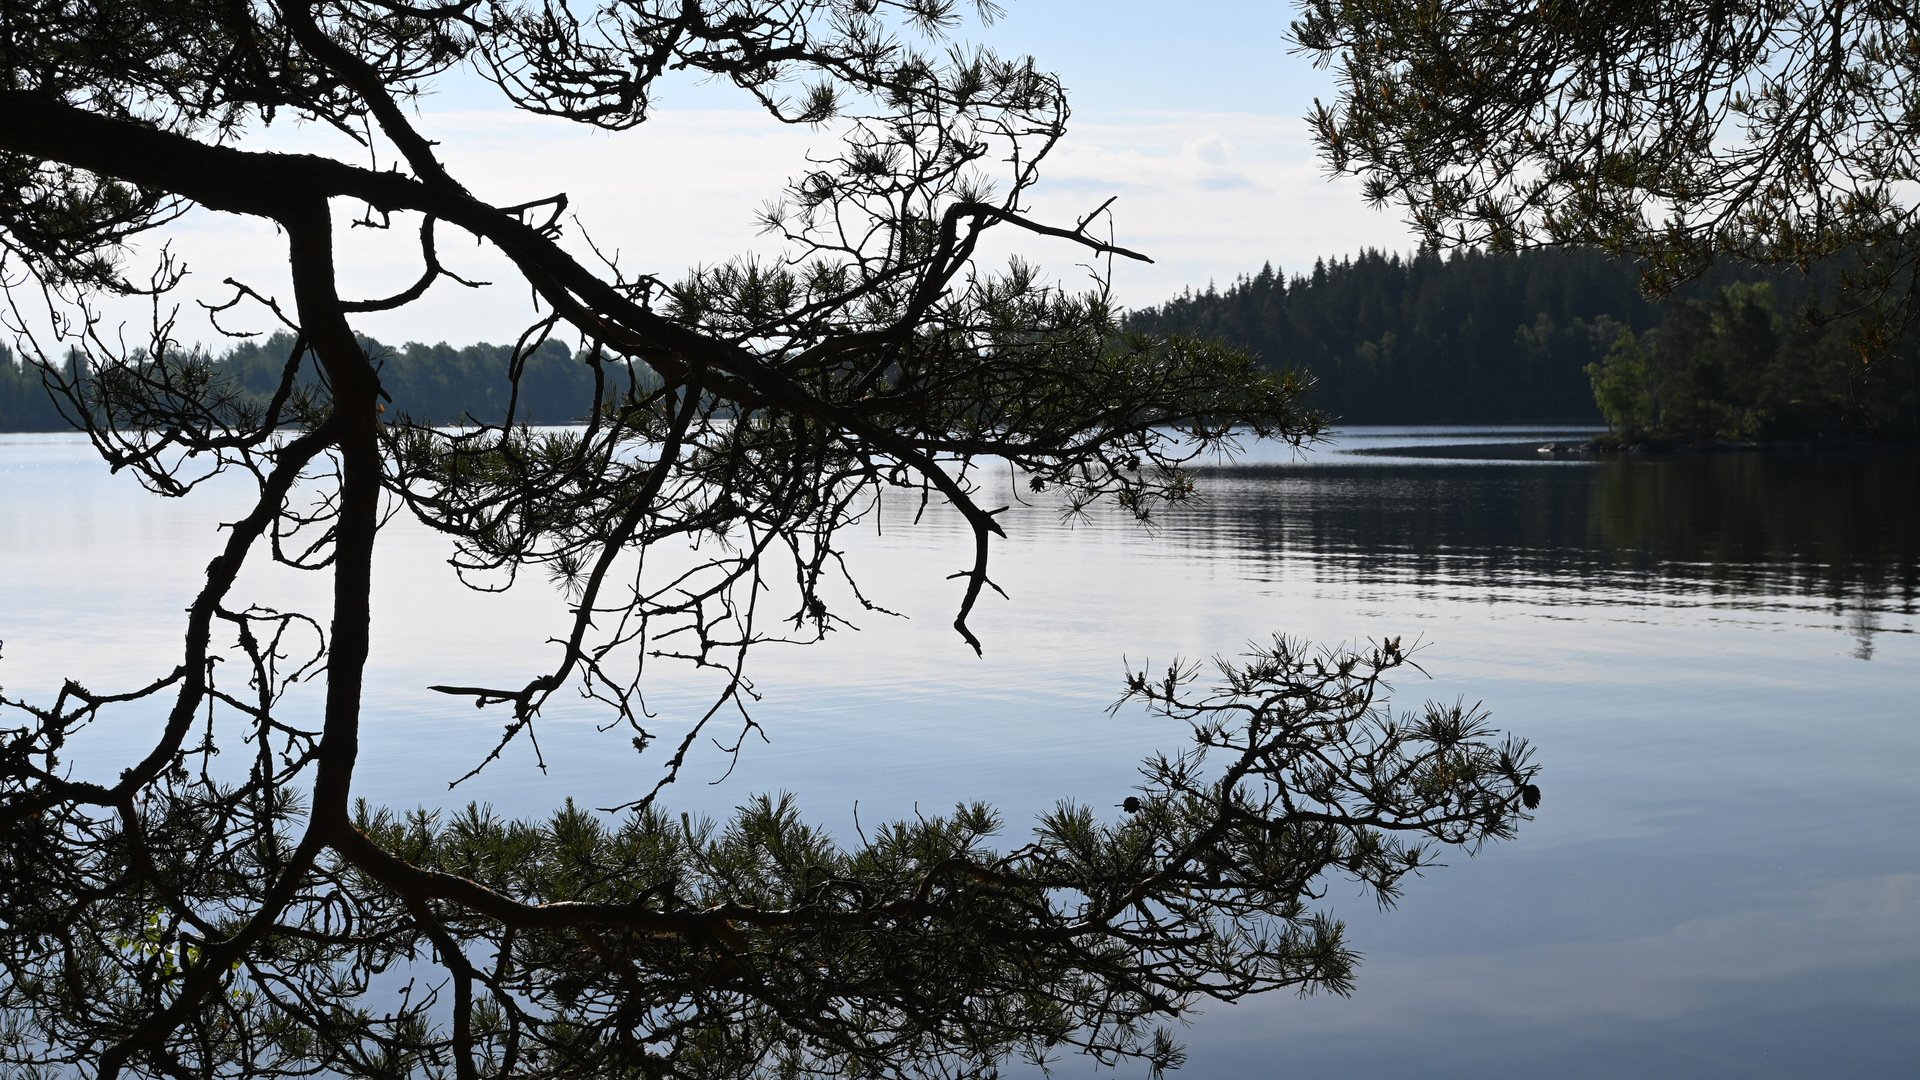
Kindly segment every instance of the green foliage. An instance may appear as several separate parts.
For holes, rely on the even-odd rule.
[[[846,846],[803,820],[791,795],[752,798],[723,824],[646,805],[619,817],[567,805],[544,821],[506,820],[475,804],[455,813],[355,808],[351,825],[374,845],[455,892],[395,892],[379,870],[331,855],[246,957],[208,971],[206,943],[232,934],[290,857],[304,809],[293,802],[261,803],[181,770],[130,831],[113,816],[68,812],[30,820],[0,839],[1,1008],[17,1024],[2,1051],[13,1069],[49,1070],[80,1063],[95,1040],[122,1037],[194,975],[215,981],[168,1051],[180,1071],[225,1077],[450,1075],[463,1054],[477,1075],[548,1077],[989,1077],[1011,1056],[1044,1063],[1075,1047],[1109,1063],[1138,1058],[1158,1073],[1184,1056],[1163,1025],[1205,999],[1230,1000],[1278,988],[1347,994],[1357,960],[1340,922],[1316,907],[1335,882],[1352,882],[1384,904],[1441,852],[1508,837],[1540,798],[1528,747],[1493,730],[1482,710],[1456,704],[1395,716],[1382,677],[1410,662],[1397,639],[1358,650],[1320,650],[1279,638],[1235,662],[1218,661],[1213,687],[1201,688],[1196,664],[1130,674],[1125,698],[1188,726],[1188,750],[1149,758],[1119,812],[1066,802],[1040,819],[1024,842],[1000,848],[1001,816],[979,803],[882,825]],[[132,873],[149,887],[124,897],[100,886]],[[510,917],[471,897],[517,898]],[[16,752],[45,749],[25,731],[13,733]]]
[[[1167,1068],[1180,1052],[1159,1026],[1199,1002],[1280,988],[1344,990],[1353,958],[1315,902],[1341,876],[1387,897],[1438,848],[1504,838],[1539,798],[1521,747],[1498,744],[1473,709],[1391,719],[1380,677],[1407,661],[1397,642],[1334,656],[1279,642],[1191,697],[1184,668],[1130,693],[1193,726],[1193,751],[1151,761],[1123,820],[1065,806],[1025,845],[993,849],[996,815],[974,806],[837,845],[776,798],[753,801],[724,827],[668,816],[654,800],[709,739],[736,754],[759,729],[746,659],[760,641],[817,642],[870,601],[849,566],[847,534],[877,521],[883,498],[943,504],[969,535],[953,626],[964,642],[1007,523],[983,478],[1012,467],[1077,510],[1106,497],[1140,519],[1195,490],[1185,466],[1248,433],[1299,445],[1325,429],[1298,376],[1265,368],[1228,344],[1118,326],[1103,289],[1072,295],[1018,258],[996,270],[975,260],[993,228],[1067,246],[1077,257],[1146,257],[1101,239],[1100,206],[1066,229],[1027,217],[1031,190],[1069,115],[1059,81],[1033,64],[945,40],[957,10],[945,0],[394,4],[378,0],[8,0],[0,30],[0,242],[12,277],[50,304],[52,326],[19,340],[109,466],[172,498],[224,474],[253,500],[223,522],[167,670],[128,690],[98,694],[69,679],[45,700],[1,699],[0,1068],[24,1075],[278,1078],[987,1077],[1012,1054],[1040,1060],[1060,1047]],[[491,627],[529,643],[478,685],[430,685],[505,720],[473,775],[531,736],[554,694],[583,695],[643,755],[656,668],[677,663],[710,677],[713,696],[613,818],[570,807],[541,824],[355,807],[354,764],[416,700],[366,673],[377,646],[376,555],[396,511],[440,536],[462,581],[489,591],[544,572],[566,593],[559,628]],[[494,206],[453,175],[409,101],[457,65],[475,69],[500,105],[618,133],[648,121],[654,81],[671,71],[733,89],[780,124],[846,119],[759,217],[785,246],[778,263],[714,262],[677,285],[608,257],[588,267],[566,195]],[[285,243],[293,292],[273,299],[235,278],[221,324],[251,317],[295,331],[216,354],[179,345],[166,226],[194,205],[270,223]],[[404,309],[444,280],[477,288],[441,257],[447,233],[494,248],[526,322],[513,348],[381,347],[353,330],[359,313]],[[333,261],[348,223],[417,226],[419,275],[405,291],[370,301]],[[326,620],[245,601],[266,573],[328,575]],[[275,118],[351,134],[343,155],[287,155],[259,142]],[[81,770],[63,759],[68,735],[91,726],[142,732],[152,743],[124,758],[96,746]],[[146,340],[104,331],[95,300],[136,291],[153,299]],[[123,265],[136,234],[158,264],[137,277]]]
[[[1596,398],[1615,438],[1625,442],[1696,444],[1722,442],[1846,440],[1910,441],[1920,437],[1920,379],[1907,353],[1895,353],[1864,364],[1853,343],[1854,324],[1842,319],[1816,327],[1786,321],[1778,311],[1772,286],[1764,282],[1728,284],[1704,302],[1683,299],[1670,306],[1660,327],[1638,335],[1623,329],[1606,359],[1588,367]]]
[[[1605,359],[1586,368],[1592,382],[1595,401],[1613,433],[1623,438],[1634,439],[1650,431],[1658,419],[1654,403],[1655,382],[1652,368],[1640,339],[1629,330],[1623,329]]]
[[[542,425],[576,423],[583,417],[594,394],[595,376],[590,366],[577,360],[565,343],[549,338],[523,357],[518,385],[509,379],[515,349],[483,342],[458,348],[412,342],[396,348],[362,336],[362,345],[379,365],[382,388],[391,399],[390,414],[428,424],[501,423],[512,405],[515,422]],[[182,380],[175,389],[182,399],[217,397],[256,420],[265,414],[297,342],[292,333],[280,332],[266,337],[238,341],[219,354],[192,350],[182,352],[170,378]],[[0,345],[0,431],[64,431],[73,428],[42,385],[37,367],[14,362],[12,354]],[[316,366],[309,358],[298,373],[295,384],[311,403],[325,397]]]
[[[1651,292],[1662,295],[1730,260],[1787,270],[1830,269],[1835,297],[1826,307],[1858,316],[1852,339],[1868,358],[1883,357],[1920,313],[1920,248],[1913,243],[1919,165],[1911,130],[1920,74],[1920,26],[1902,6],[1833,0],[1590,0],[1504,5],[1472,0],[1302,0],[1292,34],[1301,49],[1337,71],[1338,96],[1314,109],[1315,138],[1331,167],[1359,175],[1370,201],[1401,203],[1429,246],[1519,247],[1589,245],[1638,260]],[[1725,415],[1687,419],[1700,429],[1750,421]]]
[[[1216,337],[1253,351],[1265,364],[1311,373],[1314,405],[1347,423],[1477,423],[1588,419],[1596,414],[1581,370],[1602,355],[1621,325],[1644,328],[1657,321],[1657,311],[1638,294],[1635,272],[1595,251],[1506,254],[1464,250],[1446,258],[1427,253],[1408,258],[1368,250],[1355,257],[1316,262],[1311,274],[1288,277],[1270,265],[1220,291],[1211,288],[1129,313],[1126,325],[1142,331]]]
[[[6,345],[0,343],[0,431],[52,431],[69,430],[71,426],[62,416],[41,381],[39,369],[30,364],[21,363]]]
[[[1537,250],[1508,253],[1458,249],[1446,257],[1424,253],[1408,259],[1368,251],[1357,258],[1317,263],[1312,275],[1287,278],[1270,267],[1223,290],[1188,295],[1128,314],[1125,324],[1139,330],[1216,338],[1254,351],[1264,362],[1309,373],[1316,406],[1348,423],[1489,423],[1605,417],[1616,435],[1631,441],[1875,440],[1900,443],[1920,439],[1920,389],[1911,341],[1867,361],[1858,347],[1859,318],[1830,318],[1816,324],[1784,314],[1805,305],[1834,282],[1831,269],[1809,276],[1729,264],[1655,302],[1640,294],[1636,270],[1595,250]]]

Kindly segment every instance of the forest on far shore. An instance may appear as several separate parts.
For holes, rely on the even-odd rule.
[[[1847,319],[1811,326],[1800,312],[1827,282],[1795,273],[1719,269],[1656,303],[1642,296],[1635,267],[1596,250],[1468,251],[1405,257],[1369,250],[1355,257],[1316,261],[1311,272],[1289,276],[1275,267],[1126,313],[1123,326],[1133,332],[1217,337],[1244,346],[1270,366],[1305,370],[1317,380],[1312,403],[1342,424],[1473,424],[1605,421],[1620,439],[1661,443],[1851,439],[1920,442],[1920,370],[1910,341],[1873,365],[1860,365]],[[395,349],[365,338],[396,412],[444,424],[475,418],[497,423],[506,413],[510,347],[480,343],[459,348],[410,342]],[[592,397],[592,372],[561,342],[549,340],[527,360],[515,416],[526,423],[558,424],[578,420],[579,403]],[[0,431],[50,431],[68,428],[33,370],[0,344]],[[292,344],[289,334],[239,342],[214,359],[255,395],[270,395]]]
[[[1369,250],[1353,258],[1315,261],[1311,273],[1288,275],[1274,267],[1127,314],[1126,327],[1144,333],[1216,336],[1250,349],[1267,365],[1305,370],[1316,377],[1316,405],[1345,424],[1522,423],[1548,421],[1606,421],[1623,437],[1665,443],[1872,438],[1908,442],[1920,439],[1920,384],[1910,340],[1873,365],[1860,365],[1850,319],[1810,325],[1803,309],[1835,277],[1724,266],[1655,302],[1641,294],[1636,267],[1593,249],[1500,253],[1469,250],[1404,257]]]
[[[396,349],[362,336],[361,343],[377,361],[392,413],[451,425],[470,417],[498,423],[505,415],[512,386],[507,377],[513,347],[480,343],[459,348],[410,342]],[[536,424],[566,424],[580,419],[581,403],[593,399],[595,375],[586,364],[574,362],[572,351],[562,342],[549,338],[526,358],[515,415],[520,421]],[[70,429],[43,386],[38,369],[16,362],[4,344],[0,344],[0,431],[58,431]],[[265,403],[276,389],[295,341],[292,335],[283,331],[267,337],[239,341],[213,359],[251,395]],[[310,385],[315,379],[313,363],[304,364],[298,382]]]
[[[1315,404],[1342,422],[1364,424],[1482,423],[1602,420],[1584,367],[1605,357],[1622,327],[1640,332],[1659,324],[1661,313],[1641,296],[1634,268],[1592,250],[1400,256],[1369,249],[1354,257],[1315,261],[1310,273],[1288,273],[1269,264],[1256,273],[1127,313],[1126,328],[1144,333],[1216,336],[1252,350],[1267,366],[1309,371],[1316,380]]]

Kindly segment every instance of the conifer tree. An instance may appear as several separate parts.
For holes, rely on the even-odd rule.
[[[973,534],[953,626],[964,643],[1002,525],[973,481],[983,461],[1008,462],[1072,507],[1105,498],[1142,517],[1194,490],[1181,463],[1242,433],[1299,442],[1319,429],[1298,380],[1218,344],[1119,334],[1102,296],[1065,294],[1022,261],[994,271],[973,259],[989,230],[1014,231],[1100,257],[1133,257],[1082,220],[1069,227],[1030,218],[1026,199],[1068,115],[1058,82],[1033,64],[950,43],[954,12],[943,0],[618,0],[590,5],[509,0],[9,0],[0,23],[0,226],[13,285],[84,311],[99,295],[169,289],[179,266],[135,267],[125,244],[165,232],[188,206],[270,220],[284,239],[293,292],[279,303],[243,282],[222,319],[282,319],[294,340],[265,396],[160,321],[134,346],[83,317],[42,328],[24,343],[107,461],[163,497],[187,497],[220,472],[253,488],[186,608],[179,659],[141,686],[101,687],[79,672],[49,697],[7,696],[0,742],[0,1059],[11,1076],[665,1077],[990,1075],[1010,1054],[1039,1059],[1069,1048],[1166,1068],[1181,1054],[1157,1024],[1203,999],[1348,985],[1355,956],[1314,900],[1339,876],[1388,896],[1434,852],[1507,836],[1539,797],[1526,752],[1469,709],[1391,716],[1381,680],[1409,662],[1398,641],[1324,654],[1283,639],[1198,686],[1192,667],[1132,676],[1126,696],[1189,726],[1186,752],[1153,759],[1119,814],[1063,805],[1025,842],[995,849],[998,815],[977,804],[838,844],[778,799],[751,799],[723,826],[670,815],[655,796],[745,692],[745,660],[765,637],[819,638],[860,604],[837,538],[893,490],[946,503]],[[408,513],[451,543],[457,568],[481,588],[545,571],[572,605],[549,653],[487,685],[435,685],[502,725],[499,753],[529,734],[556,693],[582,690],[661,773],[616,814],[568,807],[544,822],[501,821],[481,811],[392,814],[355,798],[354,768],[373,731],[364,689],[384,507]],[[619,132],[646,122],[663,72],[689,71],[738,87],[781,122],[838,125],[842,151],[808,164],[763,222],[793,245],[785,263],[722,262],[678,281],[583,263],[568,242],[564,195],[517,207],[485,202],[449,170],[407,101],[456,69],[478,73],[513,108]],[[539,303],[504,372],[504,415],[433,428],[394,410],[352,320],[459,284],[438,242],[455,233],[494,246]],[[420,278],[397,296],[356,299],[333,261],[334,238],[354,218],[418,230]],[[641,658],[721,670],[726,686],[679,746],[648,749]],[[520,424],[519,379],[556,334],[579,342],[578,427],[538,433]],[[398,166],[258,149],[262,126],[295,118],[364,134]],[[261,563],[329,577],[332,610],[309,615],[250,604],[238,583]],[[68,761],[72,733],[129,713],[162,716],[147,750],[126,762]]]
[[[1836,286],[1812,313],[1816,320],[1857,318],[1853,394],[1871,398],[1888,386],[1874,365],[1894,351],[1919,308],[1913,185],[1920,176],[1920,147],[1911,136],[1920,85],[1920,22],[1902,5],[1837,0],[1729,1],[1551,0],[1520,6],[1471,0],[1305,1],[1293,31],[1301,50],[1338,69],[1339,97],[1317,105],[1311,120],[1329,165],[1362,176],[1371,200],[1404,204],[1412,222],[1432,245],[1593,245],[1639,260],[1646,285],[1656,296],[1729,261],[1807,272],[1830,265]]]

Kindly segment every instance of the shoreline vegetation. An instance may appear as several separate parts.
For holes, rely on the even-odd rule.
[[[457,423],[469,417],[497,423],[506,416],[512,387],[508,375],[513,346],[480,343],[457,348],[443,342],[432,346],[413,341],[396,348],[362,335],[361,344],[375,360],[392,414],[430,422]],[[587,364],[575,362],[574,351],[561,341],[549,338],[527,355],[514,408],[516,421],[535,425],[577,422],[578,402],[593,398],[594,374]],[[47,392],[36,369],[18,362],[4,344],[0,344],[0,432],[73,431]],[[240,341],[218,355],[188,354],[187,363],[209,363],[234,380],[240,392],[266,403],[277,386],[296,340],[290,333],[278,332],[268,337]],[[306,364],[296,384],[308,389],[318,383],[314,365]]]
[[[1796,313],[1833,283],[1793,273],[1719,270],[1657,302],[1642,296],[1634,267],[1590,249],[1496,253],[1472,251],[1399,257],[1370,249],[1351,259],[1317,260],[1311,273],[1288,276],[1269,264],[1258,273],[1126,313],[1122,326],[1129,332],[1217,338],[1250,350],[1268,367],[1308,370],[1315,378],[1314,406],[1346,424],[1606,423],[1609,431],[1579,448],[1582,454],[1660,453],[1702,448],[1745,449],[1920,445],[1920,370],[1911,341],[1903,340],[1872,363],[1861,360],[1855,319],[1810,320]],[[363,337],[396,413],[437,423],[498,422],[508,409],[510,346],[407,343],[396,348]],[[564,343],[549,339],[528,357],[514,409],[517,422],[558,425],[577,421],[572,403],[591,395],[592,373]],[[0,432],[71,430],[33,369],[0,343]],[[219,355],[199,355],[264,400],[277,381],[294,339],[282,333],[238,342]]]
[[[1370,250],[1353,259],[1316,262],[1311,274],[1288,276],[1274,268],[1127,314],[1131,331],[1218,337],[1249,348],[1268,366],[1310,370],[1316,380],[1314,405],[1341,421],[1359,424],[1605,422],[1610,430],[1590,447],[1594,452],[1678,450],[1697,446],[1920,445],[1920,372],[1911,335],[1868,363],[1857,345],[1860,322],[1853,316],[1808,318],[1809,303],[1832,294],[1839,272],[1827,267],[1809,275],[1725,265],[1656,302],[1640,293],[1636,268],[1591,248],[1497,253],[1468,250],[1403,258]]]
[[[1875,444],[1863,441],[1841,442],[1730,442],[1703,444],[1623,444],[1616,440],[1597,438],[1584,440],[1481,442],[1403,446],[1361,446],[1343,452],[1362,457],[1453,459],[1480,461],[1583,460],[1600,461],[1631,459],[1655,456],[1665,459],[1702,458],[1745,455],[1785,459],[1816,457],[1825,460],[1844,460],[1857,457],[1920,458],[1920,443]]]

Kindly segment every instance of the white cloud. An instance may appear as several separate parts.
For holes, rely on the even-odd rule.
[[[1393,213],[1369,210],[1351,179],[1327,179],[1301,121],[1286,117],[1231,113],[1170,112],[1118,114],[1077,124],[1040,194],[1039,206],[1058,215],[1069,206],[1063,195],[1089,196],[1102,190],[1122,195],[1114,206],[1121,241],[1155,258],[1153,266],[1116,266],[1116,288],[1123,303],[1150,304],[1189,287],[1204,288],[1210,280],[1223,284],[1270,261],[1288,273],[1306,271],[1316,257],[1354,253],[1367,246],[1403,251],[1414,246],[1410,232]]]
[[[1406,250],[1412,240],[1394,215],[1365,208],[1352,181],[1327,181],[1298,120],[1267,115],[1190,112],[1115,113],[1078,118],[1048,165],[1033,208],[1041,219],[1071,222],[1114,195],[1114,238],[1156,260],[1114,266],[1116,291],[1122,303],[1141,305],[1257,269],[1269,259],[1290,273],[1306,270],[1315,256],[1355,252],[1365,245]],[[777,247],[753,228],[754,213],[806,165],[807,150],[830,148],[832,134],[776,125],[753,111],[666,111],[636,131],[614,135],[525,115],[490,112],[429,113],[421,122],[453,172],[483,198],[506,204],[566,193],[570,211],[601,249],[627,269],[675,279],[690,266]],[[194,271],[182,300],[219,301],[232,295],[221,279],[232,276],[268,293],[285,297],[284,243],[269,223],[197,211],[171,231],[172,248]],[[360,317],[356,324],[383,340],[502,340],[516,333],[533,313],[526,292],[507,283],[472,291],[443,281],[420,303],[398,313]],[[420,270],[410,224],[383,232],[340,223],[338,259],[342,292],[351,296],[384,296],[409,285]],[[989,258],[1019,251],[1071,282],[1086,253],[1067,243],[1003,231]],[[440,248],[447,265],[464,276],[506,283],[514,278],[496,254],[443,233]],[[279,150],[340,153],[353,150],[340,135],[325,129],[280,127],[263,141]],[[186,318],[181,331],[189,338],[210,333],[197,317]],[[591,258],[573,221],[566,225],[576,254]],[[253,330],[269,326],[258,312],[234,321]],[[140,321],[143,313],[129,308],[113,316]]]

